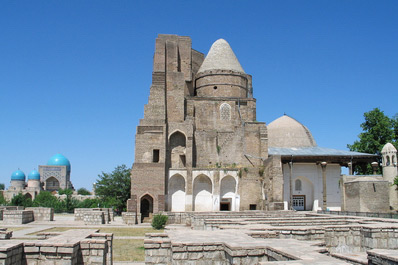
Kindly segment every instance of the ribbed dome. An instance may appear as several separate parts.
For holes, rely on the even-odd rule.
[[[397,149],[390,143],[387,143],[387,145],[386,143],[382,149],[381,153],[383,154],[392,153],[397,153]]]
[[[28,175],[28,180],[40,180],[40,173],[36,170],[32,170]]]
[[[70,171],[71,166],[69,160],[61,154],[57,154],[53,156],[48,160],[47,165],[56,166],[65,166],[67,167],[67,171]]]
[[[285,115],[270,123],[267,127],[268,131],[268,139],[269,147],[275,147],[290,148],[294,147],[298,148],[303,147],[313,147],[317,146],[315,141],[310,131],[302,124],[296,120],[286,115]]]
[[[11,180],[21,181],[25,181],[26,176],[25,176],[24,172],[21,171],[21,170],[17,170],[13,172],[11,176]]]
[[[209,51],[198,72],[201,73],[210,70],[231,70],[236,72],[245,73],[243,69],[231,48],[227,41],[220,39],[214,42]]]

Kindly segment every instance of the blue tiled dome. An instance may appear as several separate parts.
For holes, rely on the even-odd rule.
[[[24,172],[21,171],[21,170],[17,170],[13,172],[11,176],[11,180],[21,181],[25,181],[25,177],[26,177],[24,173]]]
[[[71,167],[69,160],[61,154],[57,154],[53,156],[48,160],[47,165],[54,166],[65,166],[67,167],[67,171],[70,171]]]
[[[32,170],[28,175],[28,180],[40,180],[40,175],[38,171],[36,170]]]

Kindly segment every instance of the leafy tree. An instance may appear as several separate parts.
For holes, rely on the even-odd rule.
[[[58,203],[59,205],[59,201],[51,192],[47,191],[41,191],[35,198],[33,202],[33,206],[36,207],[46,207],[55,208],[53,209],[59,208]]]
[[[0,205],[4,206],[8,204],[8,202],[4,197],[3,193],[1,191],[0,193]]]
[[[130,197],[130,189],[131,185],[130,174],[130,169],[125,166],[127,165],[117,166],[111,173],[106,173],[102,172],[102,174],[98,176],[99,178],[94,186],[96,187],[95,192],[104,202],[104,204],[115,209],[118,214],[126,210],[126,205],[127,201]]]
[[[31,198],[29,198],[25,196],[21,193],[19,193],[19,194],[13,197],[10,203],[10,204],[14,206],[18,206],[31,207],[32,206],[32,202]]]
[[[79,188],[77,191],[78,194],[81,195],[91,195],[90,191],[86,190],[88,189],[83,188]]]
[[[73,194],[73,190],[71,189],[59,189],[58,192],[59,195],[65,195],[69,196],[67,195],[71,195]]]
[[[0,190],[5,190],[5,184],[4,183],[0,183]]]
[[[384,112],[377,108],[376,108],[368,112],[364,113],[365,122],[360,125],[363,131],[363,132],[359,134],[359,140],[355,141],[352,145],[348,144],[347,147],[352,151],[362,152],[366,153],[375,154],[379,155],[379,164],[381,161],[381,151],[384,145],[389,142],[396,144],[398,134],[394,133],[394,130],[398,129],[398,117],[390,119],[389,117],[384,114]],[[371,165],[367,164],[357,164],[354,169],[356,173],[363,174],[371,174],[372,170]]]

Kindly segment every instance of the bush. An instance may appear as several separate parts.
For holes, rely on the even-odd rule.
[[[167,215],[157,214],[155,215],[154,215],[152,220],[152,224],[151,224],[153,228],[158,230],[163,229],[166,224],[167,220],[168,220],[168,216]]]
[[[19,194],[13,197],[11,201],[10,205],[15,206],[19,206],[30,207],[32,206],[32,202],[31,198],[26,197],[20,193]]]
[[[86,190],[88,189],[83,188],[79,188],[77,191],[78,194],[81,195],[91,195],[90,191]]]

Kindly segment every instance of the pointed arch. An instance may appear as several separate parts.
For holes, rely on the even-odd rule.
[[[170,211],[175,212],[185,211],[185,194],[186,196],[185,187],[185,179],[182,175],[178,174],[174,174],[169,180],[168,188],[169,208]]]
[[[169,151],[168,156],[171,166],[171,168],[185,168],[186,166],[186,138],[185,134],[178,130],[177,130],[170,135],[169,140]]]
[[[153,206],[154,200],[153,196],[152,196],[147,193],[140,198],[140,208],[141,218],[141,222],[144,222],[145,218],[151,219],[153,212]]]
[[[194,179],[193,192],[194,207],[194,211],[201,212],[208,211],[212,211],[212,199],[213,187],[211,179],[207,176],[203,174],[201,174]]]

